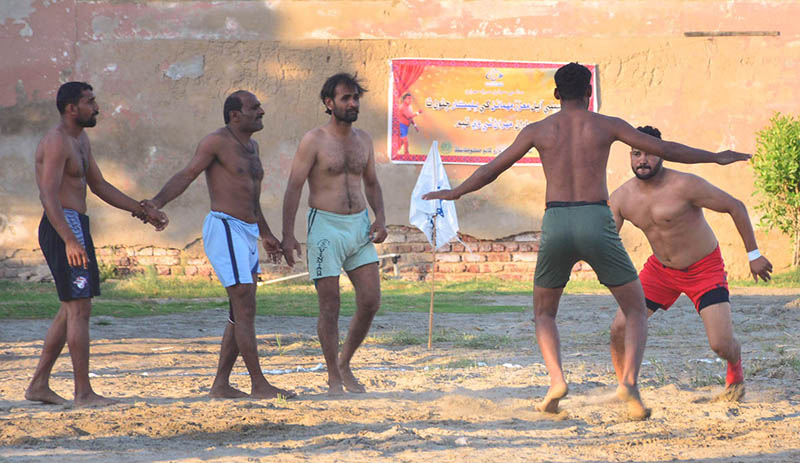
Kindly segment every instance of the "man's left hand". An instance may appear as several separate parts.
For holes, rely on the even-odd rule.
[[[383,223],[375,222],[370,226],[370,238],[373,243],[381,243],[387,238],[388,232]]]
[[[770,273],[772,272],[773,268],[771,263],[763,255],[751,261],[750,262],[750,269],[753,276],[755,282],[759,282],[758,281],[759,276],[764,281],[769,281],[771,277]]]
[[[280,242],[274,235],[270,234],[262,237],[262,244],[268,256],[271,263],[276,264],[280,263],[281,250]]]

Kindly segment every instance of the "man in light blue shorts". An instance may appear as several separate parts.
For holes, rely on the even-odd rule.
[[[282,249],[288,265],[294,265],[294,252],[300,255],[301,248],[294,235],[295,220],[303,185],[308,179],[309,189],[308,240],[307,244],[309,273],[316,286],[320,311],[317,329],[328,371],[329,394],[362,393],[366,391],[351,372],[350,362],[356,350],[363,341],[380,304],[380,283],[377,254],[373,244],[382,242],[387,236],[381,189],[376,174],[372,139],[367,133],[352,126],[358,115],[360,97],[365,91],[354,76],[342,73],[330,77],[323,86],[320,96],[330,118],[327,124],[307,132],[301,141],[294,159],[284,199]],[[339,276],[343,267],[355,288],[357,309],[351,321],[349,332],[339,355],[338,319],[340,306]],[[372,207],[375,219],[371,225],[366,204]]]
[[[201,140],[193,157],[185,168],[173,176],[156,196],[145,204],[159,209],[182,193],[201,172],[205,172],[211,203],[211,212],[207,215],[203,227],[204,248],[216,274],[229,296],[229,321],[223,334],[217,373],[209,393],[212,398],[241,398],[249,395],[229,384],[230,375],[237,358],[241,354],[251,379],[250,397],[258,398],[295,397],[295,393],[272,386],[263,375],[259,362],[254,323],[256,308],[256,284],[259,267],[258,240],[273,258],[279,258],[279,242],[272,233],[263,215],[260,204],[261,183],[264,175],[257,143],[251,139],[252,134],[262,129],[264,111],[255,95],[245,91],[235,91],[224,102],[224,125]]]
[[[249,223],[222,212],[212,210],[205,218],[202,231],[204,250],[219,280],[225,288],[239,284],[251,284],[256,283],[252,277],[260,272],[258,247],[259,241],[259,228],[257,223]],[[231,310],[229,318],[231,323],[235,323],[235,316]]]

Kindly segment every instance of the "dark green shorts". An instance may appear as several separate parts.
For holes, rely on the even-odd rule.
[[[575,204],[571,203],[549,203],[543,218],[540,246],[538,254],[534,280],[536,286],[548,288],[563,288],[568,282],[572,268],[577,262],[582,260],[588,263],[596,273],[600,282],[607,286],[619,286],[638,279],[637,272],[621,242],[610,208],[604,203]]]

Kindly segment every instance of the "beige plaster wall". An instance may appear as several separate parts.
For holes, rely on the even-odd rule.
[[[36,248],[36,227],[42,212],[33,176],[33,151],[44,131],[59,120],[54,102],[56,87],[66,80],[86,80],[93,85],[101,107],[98,125],[89,131],[95,156],[106,178],[133,197],[149,197],[190,158],[200,137],[222,125],[222,101],[230,91],[245,87],[258,95],[267,109],[265,129],[257,134],[267,175],[261,199],[268,222],[279,232],[281,200],[294,150],[304,132],[327,120],[317,96],[324,78],[340,70],[357,71],[368,88],[358,125],[373,135],[389,224],[407,224],[408,200],[420,167],[390,164],[386,151],[388,59],[402,57],[461,58],[537,61],[576,61],[598,65],[599,112],[659,127],[665,138],[709,149],[755,150],[755,135],[776,111],[797,114],[800,87],[794,83],[800,69],[800,3],[780,1],[704,1],[578,2],[544,1],[302,1],[160,2],[150,1],[13,0],[0,5],[0,258],[14,248]],[[539,229],[543,207],[544,179],[540,168],[514,167],[482,191],[465,197],[457,206],[463,232],[490,239]],[[208,202],[204,179],[200,177],[184,194],[165,209],[172,219],[169,229],[159,235],[90,195],[90,208],[96,245],[129,244],[181,247],[197,239]],[[751,166],[743,163],[732,166],[677,166],[702,176],[746,202],[756,223]],[[708,213],[732,275],[745,276],[747,269],[744,249],[729,216]],[[790,263],[788,238],[758,230],[760,246],[780,271]],[[631,176],[626,146],[614,145],[608,168],[608,186],[612,190]],[[621,233],[638,266],[650,253],[641,233],[629,225]],[[685,37],[690,31],[779,31],[779,36]],[[474,171],[474,166],[447,166],[452,183],[457,184]],[[297,236],[304,236],[304,220],[298,220]]]

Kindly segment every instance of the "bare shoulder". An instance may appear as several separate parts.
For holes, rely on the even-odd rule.
[[[198,151],[202,150],[207,152],[216,153],[225,145],[228,140],[224,128],[220,128],[215,130],[202,138],[198,144]]]
[[[698,175],[686,172],[683,172],[670,169],[669,172],[670,176],[670,185],[673,191],[681,194],[686,197],[691,198],[698,194],[704,194],[710,188],[717,188],[704,178]]]
[[[631,178],[615,189],[612,193],[609,200],[613,203],[620,204],[624,202],[628,198],[629,198],[636,188],[635,178]]]
[[[367,143],[372,144],[372,139],[368,132],[364,130],[357,128],[353,128],[354,132],[361,141]]]
[[[44,136],[40,142],[37,152],[37,156],[48,157],[65,155],[67,147],[69,147],[68,136],[60,127],[57,126],[50,129]]]

